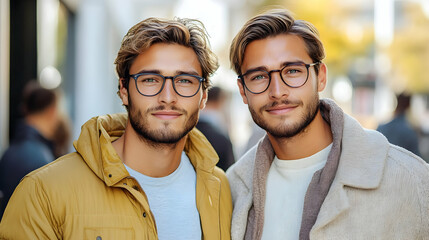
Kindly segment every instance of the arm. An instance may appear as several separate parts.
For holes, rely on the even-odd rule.
[[[50,203],[42,184],[38,180],[31,177],[25,177],[16,188],[15,191],[10,199],[0,224],[0,239],[59,239],[61,238],[57,227],[53,220],[53,215]]]

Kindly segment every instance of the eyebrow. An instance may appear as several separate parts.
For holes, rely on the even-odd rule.
[[[192,70],[190,71],[176,71],[175,73],[176,75],[183,74],[187,74],[199,76],[201,75],[197,72]]]
[[[299,63],[300,64],[305,64],[305,62],[300,60],[296,60],[298,61],[286,61],[281,63],[280,65],[280,69],[287,65],[291,65]],[[251,71],[258,71],[262,70],[265,71],[269,71],[267,67],[265,66],[261,66],[257,67],[248,69],[242,74],[244,74]]]
[[[179,70],[174,73],[174,76],[182,74],[188,74],[193,75],[200,76],[198,72],[192,70],[188,71],[183,71]],[[154,69],[152,70],[144,70],[140,71],[137,73],[135,74],[146,73],[154,73],[158,74],[163,75],[160,70],[156,70]]]

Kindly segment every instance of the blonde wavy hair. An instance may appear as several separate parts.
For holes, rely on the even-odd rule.
[[[148,18],[138,23],[132,27],[124,37],[115,61],[117,74],[119,79],[123,79],[126,88],[128,89],[128,84],[130,79],[129,74],[129,70],[133,62],[138,55],[156,43],[173,43],[192,48],[197,56],[202,69],[202,76],[205,80],[202,84],[203,91],[211,86],[210,76],[216,71],[219,66],[217,57],[211,50],[207,32],[202,22],[194,19],[182,18],[175,18],[171,20],[156,18]],[[120,87],[118,83],[118,94]]]

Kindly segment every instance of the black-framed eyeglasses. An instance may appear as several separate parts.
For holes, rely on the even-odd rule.
[[[163,89],[166,81],[166,79],[171,79],[173,88],[177,94],[183,97],[191,97],[197,94],[200,88],[201,84],[205,79],[199,76],[190,74],[181,74],[174,76],[164,76],[157,73],[146,72],[144,73],[138,73],[129,76],[135,80],[135,84],[138,91],[141,95],[150,97],[155,96],[160,93]]]
[[[320,64],[322,62],[317,62],[309,64],[306,64],[302,62],[293,62],[291,63],[287,63],[283,68],[276,70],[267,71],[263,70],[250,70],[243,74],[238,76],[241,80],[246,89],[252,93],[259,94],[265,92],[268,88],[270,84],[271,80],[271,74],[274,72],[279,72],[282,80],[287,86],[294,88],[298,88],[302,86],[307,82],[309,73],[309,68],[316,65]]]

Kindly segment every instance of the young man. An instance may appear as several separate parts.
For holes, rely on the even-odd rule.
[[[127,109],[128,113],[103,116],[93,118],[83,125],[80,137],[74,144],[76,152],[65,156],[25,177],[17,188],[8,205],[0,226],[0,239],[229,239],[232,206],[228,182],[223,172],[215,166],[218,159],[216,154],[204,136],[194,128],[198,120],[199,112],[205,105],[209,83],[208,77],[218,68],[217,59],[209,48],[206,34],[201,22],[189,19],[164,20],[149,18],[132,27],[124,38],[115,62],[119,80],[119,95]]]
[[[390,144],[383,135],[375,131],[363,129],[356,120],[346,114],[332,101],[327,99],[319,100],[318,93],[325,88],[327,80],[327,67],[323,62],[324,50],[317,31],[310,23],[294,19],[288,11],[274,10],[257,16],[248,21],[233,40],[230,55],[233,68],[239,75],[238,84],[243,101],[247,104],[255,122],[267,132],[266,136],[226,172],[231,186],[234,207],[231,230],[233,239],[429,239],[429,167],[420,158],[404,149]]]

